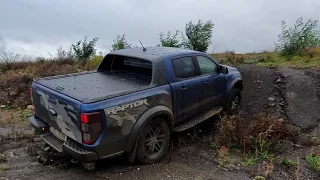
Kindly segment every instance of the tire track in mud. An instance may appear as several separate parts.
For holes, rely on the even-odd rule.
[[[305,73],[307,75],[313,78],[314,78],[314,80],[316,84],[317,88],[316,86],[317,92],[317,97],[319,101],[320,104],[320,69],[316,70],[316,69],[312,70],[306,70]]]
[[[286,77],[286,80],[284,94],[287,104],[285,111],[290,121],[295,125],[301,128],[303,132],[310,132],[315,128],[319,126],[320,120],[320,103],[318,94],[318,88],[315,79],[307,74],[304,70],[295,69],[287,68],[280,68],[279,71],[282,75]]]

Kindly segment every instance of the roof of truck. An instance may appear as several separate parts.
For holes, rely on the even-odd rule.
[[[119,50],[109,53],[111,55],[115,55],[128,56],[142,59],[146,59],[152,61],[162,60],[160,59],[162,58],[167,57],[171,58],[170,57],[181,54],[187,54],[202,53],[202,52],[191,50],[178,48],[168,47],[147,47],[145,52],[142,47],[137,47],[135,48],[131,48]]]

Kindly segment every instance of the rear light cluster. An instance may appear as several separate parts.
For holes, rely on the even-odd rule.
[[[82,140],[83,144],[87,144],[89,145],[94,144],[100,135],[102,130],[102,120],[100,112],[96,112],[92,113],[81,113],[81,122]]]

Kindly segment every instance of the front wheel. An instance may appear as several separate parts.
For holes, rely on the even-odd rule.
[[[225,109],[225,110],[228,114],[232,114],[238,111],[239,109],[241,98],[241,90],[237,88],[236,88],[232,90],[228,97],[227,102],[224,109]]]
[[[165,120],[161,118],[157,118],[148,122],[143,128],[141,132],[139,137],[136,156],[139,161],[143,164],[149,164],[157,162],[161,160],[167,153],[169,149],[170,144],[170,130]]]

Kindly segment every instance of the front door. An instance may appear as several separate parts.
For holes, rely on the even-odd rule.
[[[185,57],[174,59],[171,61],[174,73],[174,81],[171,85],[173,90],[173,95],[175,107],[174,111],[176,116],[177,122],[182,122],[190,118],[200,112],[201,98],[201,83],[200,79],[196,78],[196,73],[195,62],[191,56],[189,57]]]
[[[217,64],[211,59],[205,56],[196,56],[197,61],[196,62],[196,66],[199,70],[200,78],[201,76],[202,90],[202,96],[201,109],[202,111],[206,111],[212,108],[217,105],[222,104],[224,100],[224,93],[226,90],[226,84],[225,75],[221,73],[219,73]]]

